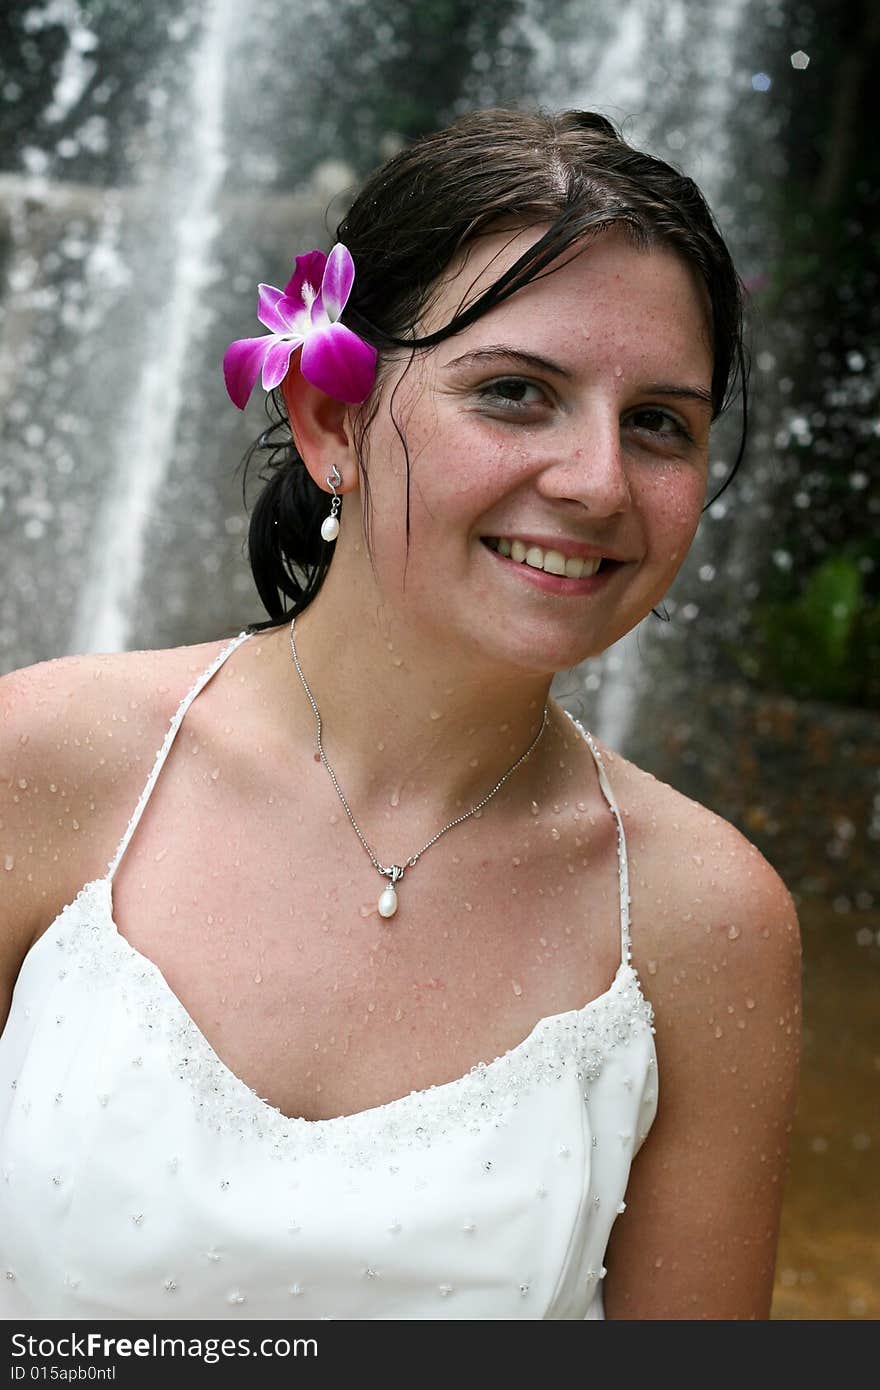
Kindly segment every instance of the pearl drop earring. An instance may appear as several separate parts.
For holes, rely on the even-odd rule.
[[[328,485],[333,491],[333,496],[330,513],[321,524],[321,534],[323,539],[328,542],[333,541],[338,537],[340,527],[338,519],[338,514],[341,507],[341,501],[336,492],[336,488],[344,481],[336,465],[334,465],[331,473],[326,480]]]

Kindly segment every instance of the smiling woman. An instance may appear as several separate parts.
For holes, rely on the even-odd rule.
[[[712,422],[745,388],[739,281],[707,206],[691,180],[626,144],[602,116],[482,111],[403,151],[366,182],[329,252],[303,253],[286,287],[260,286],[258,314],[269,334],[232,344],[225,361],[227,388],[242,407],[261,377],[278,422],[255,446],[269,454],[250,528],[250,561],[269,620],[207,647],[62,660],[6,677],[0,760],[0,813],[12,861],[1,956],[11,1002],[0,1046],[0,1259],[8,1269],[0,1300],[5,1316],[263,1318],[766,1318],[798,1063],[799,931],[790,896],[769,863],[733,827],[605,748],[548,695],[553,676],[601,653],[649,614],[681,568],[705,507]],[[138,731],[115,737],[131,706],[139,707]]]

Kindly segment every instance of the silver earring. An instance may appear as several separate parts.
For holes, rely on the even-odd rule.
[[[336,489],[343,481],[342,476],[335,464],[331,473],[326,480],[328,485],[333,491],[330,514],[325,518],[321,525],[321,534],[323,539],[328,542],[333,541],[337,538],[340,528],[338,518],[339,511],[341,507],[341,499],[337,496]]]

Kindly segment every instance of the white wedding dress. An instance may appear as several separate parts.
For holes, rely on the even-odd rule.
[[[0,1047],[0,1316],[6,1319],[601,1319],[605,1245],[623,1204],[631,1162],[652,1123],[658,1102],[652,1012],[630,961],[626,843],[621,819],[598,749],[578,723],[596,761],[601,788],[618,825],[621,962],[609,990],[580,1009],[542,1018],[518,1046],[460,1077],[350,1116],[316,1121],[284,1117],[224,1066],[152,962],[129,945],[113,921],[112,880],[189,705],[247,634],[242,632],[210,664],[181,703],[107,876],[87,883],[30,950],[22,966]]]

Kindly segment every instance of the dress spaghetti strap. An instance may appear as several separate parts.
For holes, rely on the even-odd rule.
[[[600,787],[616,820],[618,829],[618,856],[620,911],[621,961],[629,966],[632,960],[629,914],[629,905],[628,862],[625,835],[621,815],[605,769],[601,754],[589,731],[567,711],[565,712],[586,740],[595,761]]]
[[[251,634],[243,631],[225,647],[198,678],[181,702],[171,722],[163,743],[157,754],[153,767],[121,841],[108,867],[107,881],[112,884],[114,875],[143,814],[144,810],[185,715],[193,701],[227,659]]]

